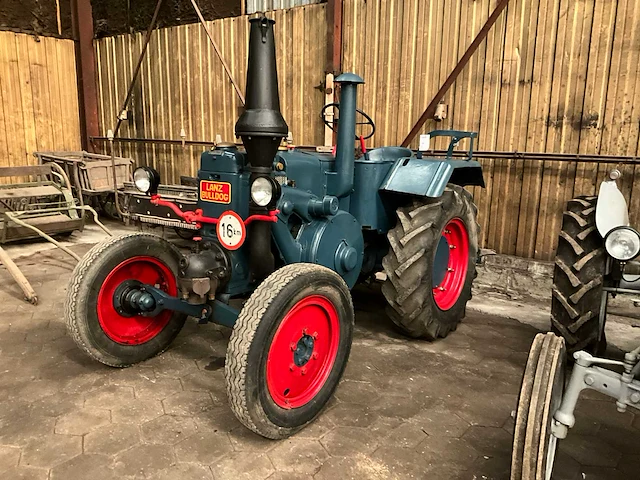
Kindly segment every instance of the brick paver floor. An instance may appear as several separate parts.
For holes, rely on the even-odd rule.
[[[40,296],[37,308],[26,303],[4,268],[0,268],[0,478],[9,480],[198,479],[370,479],[497,479],[508,478],[515,402],[528,349],[536,330],[515,320],[470,312],[463,324],[447,338],[434,343],[405,339],[393,330],[384,313],[384,302],[375,289],[360,288],[354,293],[357,325],[353,348],[345,378],[326,411],[315,423],[291,439],[277,442],[262,439],[241,426],[228,408],[222,372],[229,329],[190,322],[167,353],[123,371],[105,367],[84,356],[65,333],[62,309],[66,285],[74,264],[60,251],[46,251],[18,261]],[[613,402],[591,394],[580,402],[577,426],[561,444],[555,479],[628,479],[640,477],[640,415],[617,413]],[[76,250],[83,254],[89,247],[80,245]]]

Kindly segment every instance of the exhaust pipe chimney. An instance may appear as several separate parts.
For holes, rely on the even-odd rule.
[[[247,152],[249,161],[252,167],[268,167],[271,171],[271,166],[281,140],[288,134],[289,129],[281,113],[280,108],[275,50],[275,44],[273,27],[275,21],[263,17],[251,19],[246,90],[246,103],[245,110],[238,120],[235,127],[236,136],[241,137]]]
[[[351,73],[344,73],[336,78],[333,82],[341,84],[340,97],[340,109],[338,125],[336,152],[336,159],[337,183],[336,190],[333,194],[339,198],[345,197],[350,195],[353,189],[354,183],[354,143],[356,139],[356,116],[357,94],[357,86],[365,81],[358,75]]]
[[[246,89],[246,101],[245,110],[238,120],[235,127],[236,136],[241,138],[246,150],[249,166],[251,184],[257,177],[271,174],[273,161],[282,139],[287,136],[289,130],[280,110],[273,25],[275,21],[264,17],[251,19]],[[259,281],[269,275],[276,268],[271,248],[271,222],[254,222],[249,226],[248,238],[251,270],[254,280]],[[253,204],[249,208],[252,214],[265,213],[267,209]]]

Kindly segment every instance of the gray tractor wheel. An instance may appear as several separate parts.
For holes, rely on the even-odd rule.
[[[387,278],[382,287],[382,291],[389,305],[388,314],[397,327],[410,337],[422,337],[432,340],[445,336],[456,327],[465,314],[465,307],[471,296],[471,286],[476,274],[476,263],[478,248],[478,225],[476,220],[477,210],[470,193],[456,185],[448,185],[442,196],[436,199],[415,199],[411,205],[397,209],[398,224],[387,234],[391,249],[382,261]]]
[[[536,335],[531,348],[523,376],[516,414],[511,467],[511,480],[551,480],[557,445],[557,438],[550,433],[554,414],[561,404],[564,387],[564,376],[566,352],[563,339],[551,333]]]
[[[552,293],[551,320],[552,331],[565,339],[569,353],[587,348],[598,355],[606,349],[606,341],[603,333],[599,342],[599,314],[602,296],[603,276],[606,265],[606,254],[603,240],[596,228],[595,215],[597,197],[588,197],[584,196],[570,200],[564,213],[555,262]]]

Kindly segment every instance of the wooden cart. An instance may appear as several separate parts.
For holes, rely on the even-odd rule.
[[[95,222],[106,234],[111,235],[108,229],[101,223],[95,210],[87,205],[81,205],[81,197],[74,197],[71,181],[65,171],[58,163],[50,162],[36,166],[0,167],[0,178],[12,177],[13,183],[0,183],[0,244],[27,239],[42,238],[52,243],[78,261],[80,257],[55,239],[54,236],[67,235],[75,231],[82,231],[85,224],[85,212],[91,212]],[[28,281],[6,252],[0,246],[0,264],[4,264],[23,291],[26,299],[33,304],[37,304],[37,295]]]
[[[81,200],[82,204],[87,204],[98,208],[110,217],[117,218],[115,203],[113,170],[111,157],[107,155],[95,154],[84,151],[75,152],[34,152],[39,164],[56,163],[63,169],[72,182],[74,195]],[[131,166],[133,162],[132,158],[115,157],[116,182],[118,190],[123,190],[125,182],[131,179]]]
[[[84,216],[78,213],[75,200],[67,178],[63,171],[56,164],[50,165],[12,167],[0,167],[0,177],[17,177],[21,179],[19,183],[4,184],[0,185],[0,244],[25,239],[42,237],[33,227],[48,235],[69,234],[76,230],[82,230],[84,226]],[[26,220],[30,227],[23,224]]]

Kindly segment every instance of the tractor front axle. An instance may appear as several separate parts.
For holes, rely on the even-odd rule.
[[[186,314],[194,317],[202,321],[210,318],[213,311],[212,307],[207,304],[193,305],[179,298],[170,295],[155,286],[144,284],[136,280],[127,280],[120,285],[114,293],[113,304],[120,315],[130,317],[138,315],[154,317],[164,310],[169,310]]]

